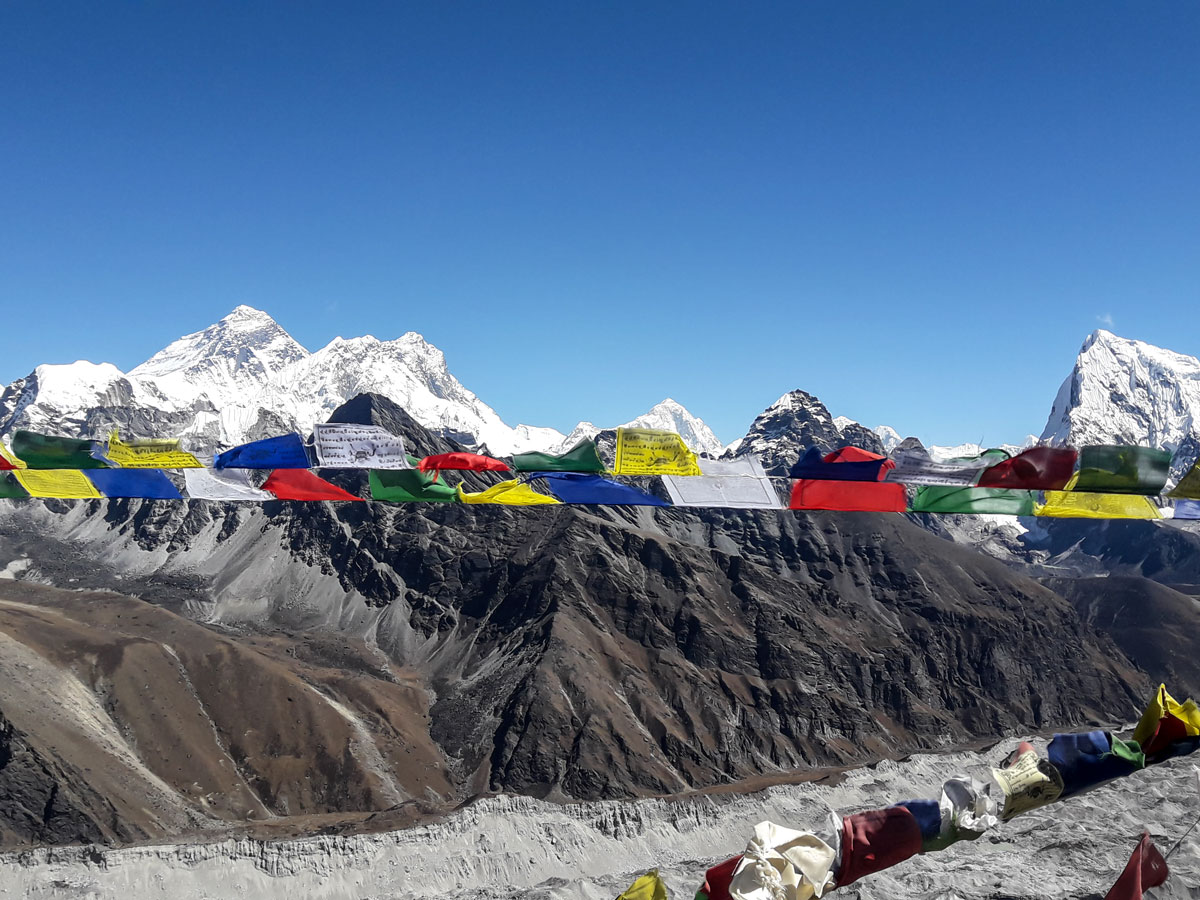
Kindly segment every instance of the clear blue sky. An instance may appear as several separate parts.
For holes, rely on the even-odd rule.
[[[1007,440],[1038,431],[1084,337],[1105,320],[1118,334],[1200,354],[1200,4],[1079,2],[679,3],[500,3],[0,2],[0,292],[7,315],[0,351],[0,382],[19,378],[40,362],[109,361],[126,370],[181,334],[203,328],[243,302],[266,310],[311,350],[339,335],[421,333],[445,351],[453,373],[510,421],[570,428],[578,419],[623,422],[669,394],[732,440],[779,394],[799,386],[864,424],[886,423],[935,443]]]

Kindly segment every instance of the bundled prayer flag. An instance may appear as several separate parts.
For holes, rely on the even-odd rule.
[[[434,480],[437,481],[437,473],[443,470],[500,471],[509,471],[509,467],[502,461],[485,456],[466,452],[453,452],[424,457],[418,464],[419,470],[423,472],[435,472]]]
[[[873,482],[879,481],[884,473],[895,467],[895,463],[885,457],[854,447],[844,447],[823,456],[817,447],[810,447],[798,462],[793,465],[788,477],[804,479]]]
[[[519,506],[546,505],[559,504],[559,500],[537,492],[529,485],[513,479],[496,484],[481,492],[467,493],[462,490],[461,484],[457,486],[459,502],[467,504],[495,504]]]
[[[616,450],[614,472],[620,475],[664,475],[697,476],[702,474],[696,455],[686,445],[677,433],[659,430],[621,427],[617,429]]]
[[[133,469],[109,469],[87,470],[86,478],[106,497],[113,498],[182,499],[181,494],[164,472],[157,469]]]
[[[1077,452],[1072,448],[1035,447],[1024,451],[985,470],[979,477],[978,486],[985,487],[1031,490],[1062,490],[1073,476]]]
[[[190,498],[210,500],[261,501],[274,499],[272,495],[258,488],[254,487],[250,480],[250,470],[242,469],[232,469],[220,470],[219,469],[184,469],[184,475],[187,493]]]
[[[0,472],[0,499],[20,499],[27,498],[31,495],[21,484],[17,479],[13,471]]]
[[[31,469],[75,470],[105,468],[110,467],[103,459],[103,448],[100,442],[39,434],[21,430],[13,435],[13,453]]]
[[[1023,744],[1026,749],[1019,753],[1011,764],[1004,768],[991,768],[993,777],[1003,792],[1005,797],[1001,818],[1007,821],[1018,815],[1051,803],[1058,799],[1064,788],[1063,779],[1055,767],[1046,760],[1041,760],[1031,745]]]
[[[275,469],[263,484],[263,489],[281,500],[324,501],[358,501],[362,499],[325,480],[320,478],[308,469]]]
[[[886,475],[886,480],[915,485],[950,486],[968,487],[975,485],[983,470],[1008,458],[1008,454],[1002,450],[988,450],[981,456],[935,461],[925,450],[896,450],[893,456],[894,466]]]
[[[86,499],[100,498],[102,496],[80,469],[30,469],[16,470],[12,473],[30,496],[35,498]]]
[[[1166,749],[1171,744],[1200,734],[1200,707],[1190,699],[1181,704],[1168,693],[1164,685],[1160,684],[1158,690],[1142,715],[1133,733],[1133,739],[1149,758]]]
[[[570,504],[620,505],[671,506],[668,502],[630,485],[623,484],[595,474],[568,472],[537,473],[534,477],[545,479],[551,491],[560,501]]]
[[[330,468],[405,469],[411,468],[402,438],[377,425],[364,425],[345,423],[328,423],[314,425],[314,443],[318,466]]]
[[[1078,473],[1073,490],[1085,492],[1157,495],[1163,490],[1169,476],[1171,457],[1169,452],[1146,447],[1098,445],[1083,447],[1080,452]]]
[[[309,458],[302,439],[298,434],[293,433],[247,443],[236,447],[217,455],[212,464],[215,469],[231,468],[254,469],[281,469],[286,470],[305,469],[309,467]]]
[[[904,512],[908,509],[905,488],[900,484],[881,482],[874,483],[800,479],[793,483],[788,508],[802,510]]]
[[[1200,460],[1197,460],[1174,488],[1168,494],[1170,498],[1200,500]]]
[[[1169,871],[1166,861],[1151,841],[1149,834],[1144,832],[1118,880],[1106,895],[1104,900],[1143,900],[1145,890],[1161,886],[1169,877]]]
[[[617,900],[668,900],[666,888],[657,870],[653,870],[638,878],[627,890],[620,894]]]
[[[431,502],[454,503],[459,502],[457,489],[445,484],[438,484],[434,477],[415,469],[407,470],[371,470],[368,475],[372,500],[391,502]]]
[[[834,866],[838,855],[836,835],[827,839],[811,832],[797,831],[765,821],[756,825],[751,839],[733,875],[729,892],[731,900],[776,900],[780,895],[798,900],[821,896],[835,886]]]
[[[1129,494],[1084,493],[1073,490],[1061,491],[1044,491],[1044,504],[1036,506],[1034,514],[1042,517],[1112,519],[1161,519],[1159,511],[1150,498]]]
[[[0,441],[0,470],[9,470],[26,467],[25,463],[14,455],[6,446],[3,441]]]
[[[555,455],[538,452],[531,452],[513,455],[513,470],[520,472],[567,472],[604,473],[606,469],[600,457],[594,440],[585,439],[563,454]]]
[[[923,841],[923,851],[944,849],[959,840],[975,840],[997,824],[999,811],[996,801],[991,798],[987,786],[975,779],[964,775],[946,780],[943,784],[938,806],[941,812],[941,828],[937,839]]]
[[[114,466],[122,468],[171,469],[201,468],[202,464],[194,455],[183,450],[181,444],[181,440],[148,440],[142,439],[125,442],[120,440],[118,430],[114,428],[103,452],[104,459]]]
[[[1122,743],[1122,753],[1114,752],[1114,744],[1110,734],[1098,730],[1080,734],[1055,734],[1047,749],[1048,760],[1060,773],[1063,783],[1063,789],[1059,799],[1064,799],[1118,777],[1127,775],[1145,765],[1135,765],[1129,758],[1131,747]]]
[[[844,817],[842,825],[841,848],[841,863],[837,878],[837,887],[844,887],[863,877],[897,864],[921,852],[923,843],[922,832],[912,812],[906,806],[896,806],[881,810],[873,810]]]
[[[935,486],[929,485],[918,488],[909,511],[920,513],[996,514],[1020,516],[1029,516],[1035,514],[1035,492],[989,488]]]

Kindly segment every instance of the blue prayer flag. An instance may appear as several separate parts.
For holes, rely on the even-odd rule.
[[[218,455],[213,462],[213,469],[231,468],[252,469],[306,469],[311,466],[303,441],[298,434],[293,433],[252,442],[235,447]]]
[[[794,464],[789,472],[789,478],[796,479],[854,481],[874,482],[879,480],[882,467],[889,461],[882,457],[864,460],[842,461],[831,461],[827,458],[838,454],[829,454],[824,457],[818,448],[810,447],[799,461]]]
[[[543,472],[532,476],[545,479],[552,493],[562,502],[572,504],[668,506],[670,503],[634,487],[594,474],[563,472]]]
[[[152,469],[96,469],[84,471],[85,475],[100,493],[110,498],[182,499],[180,492],[162,470]]]

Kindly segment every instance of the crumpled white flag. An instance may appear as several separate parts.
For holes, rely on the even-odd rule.
[[[941,818],[940,837],[951,841],[963,839],[973,840],[998,823],[999,806],[989,793],[985,784],[964,774],[944,782],[939,803]]]
[[[730,460],[713,460],[701,458],[698,463],[703,474],[699,476],[683,476],[663,475],[662,479],[673,504],[679,506],[717,507],[751,509],[777,509],[783,507],[774,487],[766,476],[758,456],[746,455]]]
[[[840,830],[835,830],[831,843],[814,833],[797,831],[765,821],[755,826],[754,835],[733,875],[729,890],[733,900],[810,900],[835,887],[835,865],[837,858]]]
[[[254,487],[251,481],[251,470],[243,469],[224,469],[190,468],[183,470],[188,497],[196,499],[219,500],[242,500],[262,502],[276,499],[272,494]]]
[[[343,423],[327,423],[314,425],[314,443],[319,466],[331,468],[384,469],[411,469],[402,438],[392,434],[380,426]]]

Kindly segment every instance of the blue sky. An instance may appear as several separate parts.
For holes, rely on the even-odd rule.
[[[1200,4],[1075,2],[685,3],[180,3],[0,3],[0,293],[9,316],[0,347],[0,382],[19,378],[41,362],[110,361],[126,370],[181,334],[203,328],[243,302],[266,310],[311,350],[337,335],[421,333],[445,351],[452,371],[509,421],[569,428],[579,419],[615,424],[672,395],[731,441],[779,394],[799,386],[864,424],[886,423],[935,443],[998,442],[1038,432],[1085,336],[1097,326],[1194,355],[1200,352],[1200,53]]]

